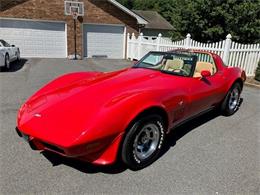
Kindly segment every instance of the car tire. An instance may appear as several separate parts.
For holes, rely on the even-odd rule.
[[[20,53],[19,48],[16,54],[17,59],[18,63],[21,59],[20,56]]]
[[[155,161],[159,157],[165,138],[165,126],[161,116],[154,114],[155,115],[146,116],[139,119],[134,122],[130,127],[129,131],[127,131],[125,138],[122,145],[122,152],[121,150],[122,161],[132,170],[139,170],[146,167]]]
[[[10,67],[10,61],[9,54],[6,54],[5,57],[5,64],[4,68],[7,69],[11,68]]]
[[[223,102],[222,103],[220,108],[222,113],[224,116],[228,116],[232,115],[238,110],[240,102],[240,96],[242,89],[241,90],[241,85],[237,82],[235,83],[234,83],[228,92]]]

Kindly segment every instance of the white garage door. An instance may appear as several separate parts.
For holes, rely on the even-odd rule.
[[[103,56],[114,59],[120,59],[124,58],[124,26],[103,25],[85,24],[83,29],[84,33],[84,57],[88,57]]]
[[[58,58],[63,58],[67,56],[66,45],[66,40],[65,23],[53,22],[31,21],[18,20],[14,20],[0,19],[0,39],[3,39],[10,43],[15,45],[19,47],[22,57],[35,57]]]

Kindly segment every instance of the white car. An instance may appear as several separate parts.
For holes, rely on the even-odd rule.
[[[6,67],[4,68],[9,69],[10,67],[10,63],[17,60],[18,62],[20,59],[20,52],[19,48],[14,45],[11,45],[9,44],[5,41],[0,39],[0,67]]]

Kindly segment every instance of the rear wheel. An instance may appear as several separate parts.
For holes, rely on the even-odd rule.
[[[229,116],[233,114],[238,110],[240,101],[241,87],[242,86],[238,83],[234,83],[233,85],[227,94],[221,106],[221,110],[224,115]]]
[[[162,118],[158,115],[151,115],[142,118],[138,120],[132,125],[130,129],[127,133],[123,142],[122,149],[122,160],[130,169],[134,170],[138,170],[143,168],[149,165],[156,160],[159,156],[164,140],[165,133],[165,129],[164,124]]]

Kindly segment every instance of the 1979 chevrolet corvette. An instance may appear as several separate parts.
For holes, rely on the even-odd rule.
[[[132,67],[114,72],[81,72],[64,75],[49,83],[33,95],[19,110],[16,130],[19,135],[27,140],[33,149],[51,151],[63,156],[81,159],[96,164],[102,165],[113,164],[119,157],[130,169],[137,170],[146,167],[157,159],[164,143],[165,137],[173,127],[211,109],[219,109],[225,115],[232,115],[238,108],[241,93],[246,76],[244,71],[239,68],[224,65],[221,58],[214,53],[188,50],[178,50],[167,52],[150,52]]]

